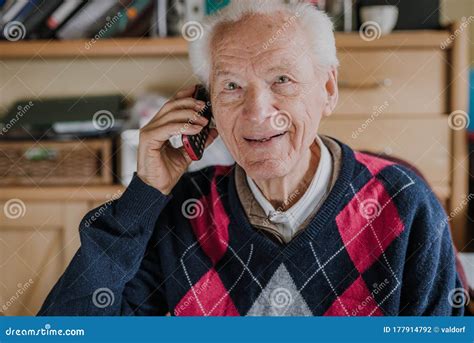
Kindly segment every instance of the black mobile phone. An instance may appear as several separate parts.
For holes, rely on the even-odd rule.
[[[205,102],[206,104],[204,108],[198,113],[208,119],[208,123],[198,134],[194,135],[182,135],[182,140],[185,150],[192,160],[200,160],[203,154],[205,143],[209,134],[209,126],[211,122],[212,114],[211,105],[208,93],[203,85],[197,85],[195,91],[193,95],[194,98]]]

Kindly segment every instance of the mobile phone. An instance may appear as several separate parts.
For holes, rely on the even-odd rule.
[[[185,150],[192,160],[196,161],[201,159],[203,154],[205,143],[209,134],[209,126],[211,122],[212,115],[211,104],[209,99],[209,95],[203,85],[197,85],[193,96],[195,99],[203,101],[206,103],[205,107],[198,113],[208,119],[208,123],[198,134],[194,135],[182,135],[182,142]]]

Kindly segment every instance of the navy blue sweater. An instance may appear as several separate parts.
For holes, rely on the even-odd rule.
[[[288,244],[280,245],[251,226],[239,201],[235,186],[234,167],[215,166],[184,175],[168,196],[142,182],[136,174],[122,197],[89,212],[80,223],[81,246],[65,272],[49,294],[38,315],[198,315],[339,315],[343,316],[396,315],[463,315],[463,308],[453,299],[462,287],[455,268],[455,258],[446,214],[430,189],[415,173],[404,167],[385,160],[354,151],[340,142],[342,150],[341,171],[329,195],[308,226]]]

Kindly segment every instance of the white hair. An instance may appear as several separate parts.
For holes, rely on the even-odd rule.
[[[327,14],[317,9],[315,6],[308,3],[301,2],[286,4],[281,1],[271,0],[232,0],[228,6],[212,15],[208,16],[194,29],[198,31],[197,39],[189,39],[189,58],[194,73],[203,84],[209,89],[209,80],[211,68],[211,41],[216,27],[221,24],[237,22],[247,15],[252,14],[258,14],[270,16],[278,12],[283,11],[289,14],[293,19],[298,18],[302,29],[310,35],[309,40],[311,42],[317,66],[324,67],[337,67],[339,64],[336,53],[335,40],[333,30],[333,25]],[[183,29],[184,36],[186,34]]]

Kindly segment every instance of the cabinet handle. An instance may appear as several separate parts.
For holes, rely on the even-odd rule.
[[[376,81],[368,82],[354,82],[342,80],[338,81],[338,84],[339,88],[356,89],[373,89],[383,87],[387,87],[391,86],[392,82],[393,81],[389,78],[384,78],[384,79]]]

